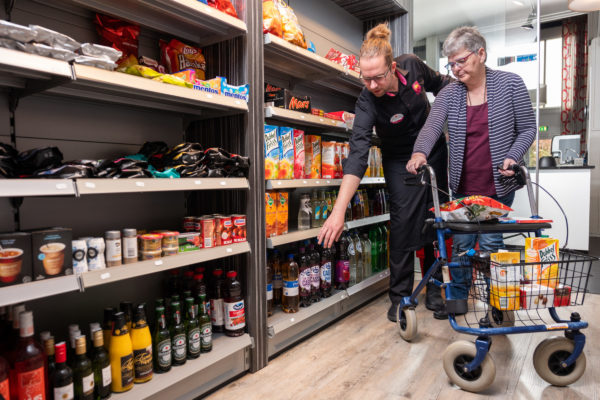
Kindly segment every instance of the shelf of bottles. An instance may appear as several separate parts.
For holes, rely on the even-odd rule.
[[[292,179],[288,180],[266,180],[266,189],[269,190],[289,189],[300,188],[323,187],[331,187],[340,186],[342,182],[342,179]],[[361,185],[370,185],[385,184],[385,177],[365,177],[360,182]]]

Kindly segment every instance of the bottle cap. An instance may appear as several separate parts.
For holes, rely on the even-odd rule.
[[[222,275],[223,274],[223,270],[221,269],[217,269],[213,270],[213,275],[218,277]]]
[[[185,271],[184,276],[187,277],[193,277],[194,275],[194,271],[188,270],[189,271]]]
[[[228,271],[227,274],[227,278],[235,278],[237,276],[237,272],[235,271]]]
[[[126,326],[125,320],[125,316],[123,312],[118,312],[114,314],[114,318],[113,335],[115,336],[119,336],[128,333],[127,324]]]
[[[113,231],[109,231],[105,232],[105,239],[112,240],[119,239],[121,238],[121,234],[120,231],[112,230]]]
[[[92,333],[98,330],[101,330],[101,327],[100,323],[96,322],[92,322],[91,324],[90,322],[90,334],[94,334]]]
[[[79,330],[79,325],[77,324],[70,324],[68,328],[69,332],[69,336],[72,336],[72,332]]]
[[[57,363],[65,363],[66,361],[66,343],[63,341],[56,344],[55,345],[55,359]]]
[[[137,230],[132,228],[122,229],[123,237],[137,237]]]
[[[288,256],[288,260],[293,260],[294,258],[294,254],[289,254]]]
[[[24,304],[21,304],[14,306],[12,311],[13,321],[13,329],[17,330],[18,328],[19,330],[20,318],[20,314],[24,312],[25,312],[25,306]]]
[[[84,355],[86,352],[86,339],[85,335],[81,335],[76,338],[76,348],[75,353],[78,355]]]
[[[54,345],[55,347],[54,337],[50,336],[43,340],[43,343],[45,351],[45,352],[47,356],[51,356],[55,354],[55,352]]]
[[[19,319],[20,337],[30,337],[34,335],[33,315],[33,311],[25,311],[19,314]]]
[[[40,333],[40,339],[43,343],[44,342],[51,337],[51,335],[50,331],[44,331]]]
[[[104,340],[103,333],[101,330],[97,330],[92,333],[93,343],[94,347],[102,347],[104,344]]]
[[[194,280],[199,281],[199,280],[203,280],[204,275],[202,273],[198,273],[194,275]]]

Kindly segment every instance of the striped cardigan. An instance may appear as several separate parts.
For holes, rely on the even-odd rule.
[[[493,170],[494,182],[497,196],[501,197],[510,193],[519,187],[513,179],[501,181],[497,166],[502,164],[506,157],[520,162],[535,139],[536,122],[531,102],[525,85],[522,79],[514,73],[490,69],[486,67],[488,110],[489,140]],[[467,123],[466,116],[466,86],[458,81],[450,84],[440,91],[436,98],[426,122],[420,132],[413,148],[413,153],[418,152],[423,153],[427,157],[442,133],[446,120],[448,124],[449,140],[449,187],[456,193],[459,187],[463,165]]]

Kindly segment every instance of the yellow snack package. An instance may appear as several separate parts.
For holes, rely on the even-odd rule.
[[[534,262],[544,262],[544,264],[526,266],[524,273],[524,278],[534,283],[554,288],[559,284],[559,269],[557,263],[551,263],[554,261],[559,261],[559,243],[558,239],[548,238],[526,238],[525,243],[525,261],[529,263]]]
[[[491,283],[490,294],[490,304],[498,310],[516,310],[520,309],[520,253],[516,252],[502,252],[498,253],[492,253],[490,256],[491,263],[490,270],[490,279]]]

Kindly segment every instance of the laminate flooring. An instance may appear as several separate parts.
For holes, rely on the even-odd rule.
[[[455,399],[460,400],[493,399],[600,399],[600,295],[587,295],[585,305],[575,308],[590,325],[585,331],[587,342],[584,350],[587,360],[587,368],[580,380],[568,387],[552,387],[537,375],[533,366],[532,356],[537,344],[546,338],[564,332],[495,336],[490,353],[496,364],[496,379],[485,392],[475,394],[463,391],[450,383],[443,369],[442,355],[449,344],[460,339],[474,341],[474,337],[457,333],[451,329],[448,321],[435,320],[422,305],[417,308],[419,333],[415,340],[409,344],[400,338],[396,324],[388,321],[386,315],[390,302],[387,295],[382,295],[371,302],[271,360],[267,367],[253,374],[248,374],[207,396],[208,400],[233,399],[266,399],[270,400],[287,399],[302,400],[339,399],[362,400],[407,399]],[[570,315],[561,309],[559,315],[565,319]]]

